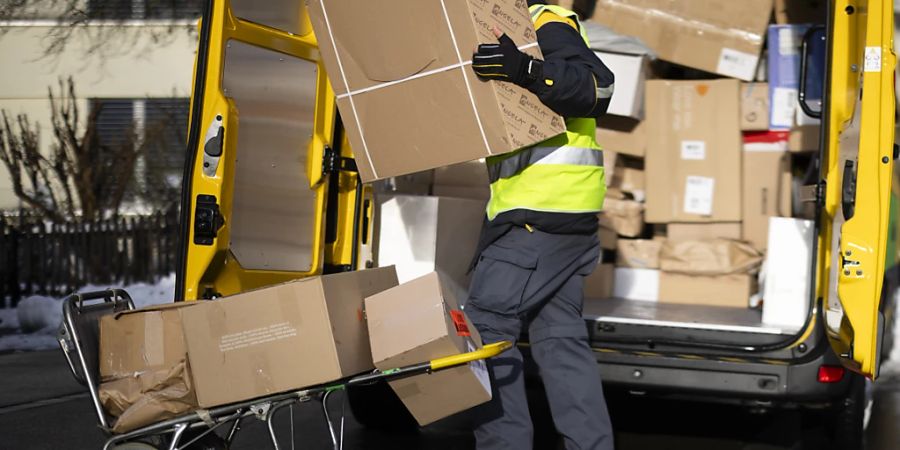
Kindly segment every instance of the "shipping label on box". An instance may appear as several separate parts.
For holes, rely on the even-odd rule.
[[[739,81],[733,80],[690,81],[652,80],[647,82],[647,127],[656,131],[650,135],[645,165],[647,194],[646,207],[646,221],[650,223],[741,221],[741,135],[739,123]]]
[[[496,25],[527,53],[540,58],[535,31],[525,2],[518,0],[439,2],[405,2],[402,15],[378,2],[349,2],[334,0],[313,0],[308,3],[310,17],[358,164],[360,176],[366,182],[500,154],[542,141],[566,131],[563,119],[541,103],[534,94],[510,83],[478,80],[471,67],[471,52],[480,43],[496,43],[490,27]]]
[[[772,0],[747,0],[738,2],[731,0],[714,0],[702,2],[674,2],[670,0],[644,0],[638,3],[624,0],[598,0],[592,19],[621,34],[634,36],[653,49],[662,59],[698,69],[751,82],[755,75],[772,5]]]

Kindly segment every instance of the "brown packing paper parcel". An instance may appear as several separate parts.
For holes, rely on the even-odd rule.
[[[760,266],[763,260],[763,255],[750,244],[745,242],[726,239],[712,239],[710,240],[688,240],[682,241],[668,240],[664,243],[660,252],[660,267],[664,272],[677,273],[688,275],[717,275],[744,274],[756,271]]]

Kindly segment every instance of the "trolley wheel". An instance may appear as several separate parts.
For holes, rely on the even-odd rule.
[[[192,429],[186,431],[183,435],[180,440],[179,448],[182,448],[186,450],[228,450],[228,445],[225,440],[213,432],[206,435],[186,447],[182,447],[186,442],[190,441],[205,430],[201,429]],[[161,448],[169,448],[165,446]]]
[[[384,380],[372,384],[352,386],[348,387],[347,392],[350,408],[357,422],[368,428],[398,432],[403,431],[411,432],[418,429],[418,425],[414,418],[394,392]]]
[[[119,444],[112,448],[114,450],[157,450],[164,447],[158,447],[147,443],[141,442],[126,442],[128,443]]]

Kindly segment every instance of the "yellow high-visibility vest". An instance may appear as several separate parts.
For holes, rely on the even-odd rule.
[[[524,148],[511,153],[487,158],[488,171],[490,176],[491,197],[487,209],[488,218],[492,220],[501,213],[517,209],[525,209],[538,211],[572,213],[599,212],[602,208],[606,191],[602,149],[596,141],[596,120],[592,118],[567,118],[566,123],[566,132],[530,147]],[[587,44],[588,39],[574,12],[554,5],[535,5],[528,8],[537,29],[549,22],[564,22],[576,28]]]

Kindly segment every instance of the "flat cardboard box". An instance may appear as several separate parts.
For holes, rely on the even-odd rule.
[[[650,74],[649,61],[646,55],[634,55],[596,51],[595,53],[598,57],[616,76],[615,91],[607,110],[607,114],[638,119],[644,119],[644,99],[645,83]]]
[[[377,265],[381,267],[394,266],[400,283],[409,281],[436,270],[447,277],[445,282],[454,289],[459,298],[466,298],[470,276],[468,268],[473,260],[485,215],[486,200],[458,198],[411,196],[394,196],[385,199],[379,206],[379,214],[377,218]]]
[[[183,309],[196,303],[180,303],[150,307],[102,317],[99,322],[99,368],[100,378],[99,395],[101,403],[109,414],[116,418],[111,428],[117,433],[124,433],[139,427],[171,418],[199,407],[190,374],[187,368],[187,349],[183,333],[181,314]]]
[[[667,237],[672,240],[686,240],[709,239],[721,238],[728,239],[742,239],[742,222],[722,222],[720,223],[669,223],[666,227],[667,233]]]
[[[826,2],[823,0],[775,0],[774,10],[775,20],[777,24],[824,24],[826,17]]]
[[[660,269],[660,252],[664,241],[660,239],[620,239],[618,242],[616,261],[616,266],[641,269]]]
[[[812,265],[812,247],[815,236],[814,223],[808,220],[772,217],[769,226],[769,250],[766,261],[766,274],[764,283],[762,321],[766,325],[783,327],[791,331],[800,329],[805,321],[809,310],[810,294],[810,272]]]
[[[649,138],[645,122],[625,117],[621,117],[609,115],[606,115],[597,120],[597,126],[596,137],[598,142],[605,151],[614,151],[618,153],[639,157],[645,156]]]
[[[241,401],[329,382],[373,369],[367,329],[363,315],[363,298],[397,286],[395,270],[389,267],[308,278],[250,291],[181,310],[191,369],[200,406],[205,408]]]
[[[757,151],[745,148],[743,166],[743,216],[742,239],[751,243],[758,249],[765,251],[767,247],[769,217],[790,217],[792,213],[792,182],[790,153],[781,151]]]
[[[748,81],[753,80],[759,61],[773,0],[714,0],[702,1],[643,0],[639,2],[623,0],[597,0],[592,19],[621,34],[637,37],[656,52],[661,59],[701,70]]]
[[[759,131],[768,130],[769,124],[769,94],[768,83],[742,83],[741,88],[741,130],[746,131]]]
[[[615,268],[613,264],[598,264],[594,271],[584,279],[584,295],[586,299],[605,299],[613,297],[615,277]]]
[[[642,233],[644,226],[644,205],[638,201],[619,199],[607,197],[604,202],[603,211],[598,215],[600,227],[615,231],[617,235],[628,237],[637,237]]]
[[[662,272],[660,276],[659,287],[659,302],[666,303],[704,305],[743,308],[748,307],[750,297],[756,292],[756,276],[749,274],[737,274],[717,276],[696,276]]]
[[[497,43],[490,27],[496,25],[526,52],[535,57],[541,56],[526,3],[520,0],[497,0],[493,2],[409,2],[400,14],[378,2],[349,2],[342,0],[310,0],[308,4],[309,15],[319,44],[318,48],[330,78],[363,182],[420,171],[504,153],[548,139],[565,131],[563,119],[539,101],[533,93],[510,83],[479,80],[467,62],[478,43]]]
[[[647,82],[647,127],[655,132],[651,134],[645,163],[647,188],[646,221],[650,223],[691,222],[736,222],[741,220],[741,135],[739,123],[739,81],[733,80],[684,81],[652,80]]]
[[[659,258],[661,270],[668,272],[689,275],[705,275],[712,276],[751,273],[757,271],[763,260],[763,255],[748,243],[725,239],[679,240],[667,239],[661,247]]]
[[[459,308],[455,295],[442,281],[442,277],[434,272],[364,299],[373,359],[376,369],[385,370],[428,361],[481,348],[481,339],[476,329]],[[491,400],[491,388],[485,361],[477,361],[453,369],[392,381],[389,384],[420,425],[426,425],[440,419]]]
[[[615,267],[614,293],[614,297],[633,300],[650,301],[658,301],[660,294],[660,271],[653,269],[640,269]]]
[[[607,188],[609,188],[613,182],[614,174],[619,159],[619,155],[617,152],[610,150],[603,150],[603,163],[605,170],[605,176],[604,180],[606,184]]]

